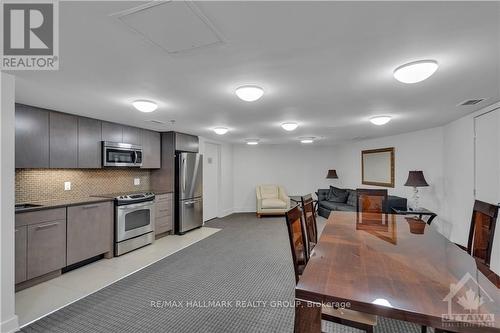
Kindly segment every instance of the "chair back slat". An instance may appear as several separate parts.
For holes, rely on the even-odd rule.
[[[356,212],[379,213],[384,213],[386,210],[386,206],[388,195],[387,190],[383,189],[357,189],[356,192],[357,197],[356,204]]]
[[[298,205],[296,205],[285,213],[286,222],[288,233],[291,251],[295,274],[296,281],[297,283],[301,274],[301,267],[304,267],[307,261],[307,256],[306,241],[305,234],[303,230],[302,217],[302,213]]]
[[[469,234],[467,250],[473,257],[481,261],[489,267],[490,265],[491,255],[499,206],[476,200],[474,204],[472,217]]]
[[[314,208],[314,202],[311,194],[309,194],[301,197],[302,207],[306,229],[306,234],[308,242],[308,253],[310,256],[311,248],[317,244],[318,240],[317,228],[316,219]]]

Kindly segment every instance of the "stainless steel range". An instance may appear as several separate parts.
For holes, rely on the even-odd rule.
[[[138,248],[149,244],[154,241],[154,226],[155,216],[154,201],[155,197],[154,193],[135,193],[137,194],[120,195],[115,198],[115,255],[118,256]]]

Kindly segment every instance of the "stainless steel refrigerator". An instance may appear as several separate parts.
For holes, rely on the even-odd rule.
[[[202,181],[203,159],[201,154],[186,152],[176,152],[176,186],[175,197],[176,201],[175,214],[175,234],[183,234],[188,231],[195,228],[201,227],[203,223],[203,194]]]

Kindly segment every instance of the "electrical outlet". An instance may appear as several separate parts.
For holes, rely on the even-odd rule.
[[[134,178],[134,184],[135,186],[140,185],[140,178]]]
[[[71,190],[71,182],[64,182],[64,190],[66,191]]]

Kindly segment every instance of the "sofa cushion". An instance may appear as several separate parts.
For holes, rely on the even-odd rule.
[[[388,196],[387,206],[386,211],[387,213],[391,213],[393,208],[402,209],[402,210],[407,209],[407,199],[402,197],[394,196]]]
[[[330,190],[328,189],[318,189],[318,191],[316,193],[318,200],[319,201],[327,200],[328,195]]]
[[[347,204],[343,203],[339,203],[328,201],[322,201],[319,203],[320,207],[330,210],[334,210],[351,211],[356,208],[353,207],[349,208],[349,207]]]
[[[279,199],[271,198],[267,198],[269,199],[262,199],[262,202],[261,207],[264,209],[283,209],[287,207],[287,203]]]
[[[260,190],[261,198],[266,199],[274,198],[278,198],[279,197],[278,190],[278,186],[274,185],[260,185]]]
[[[349,205],[345,203],[338,203],[338,206],[336,208],[337,211],[349,211],[349,212],[357,210],[356,209],[356,207]]]
[[[328,201],[323,201],[319,203],[320,207],[330,210],[339,211],[355,211],[355,207],[349,205],[345,203],[339,203]]]
[[[335,186],[330,186],[329,194],[328,195],[327,200],[333,202],[342,203],[346,203],[348,195],[348,194],[347,190],[334,187]]]
[[[319,207],[322,207],[331,210],[335,209],[337,203],[332,202],[324,200],[319,202]]]
[[[348,189],[347,188],[348,196],[346,203],[348,203],[347,204],[356,208],[357,195],[356,190]]]

